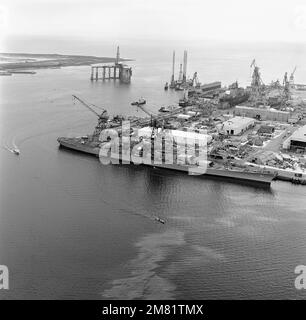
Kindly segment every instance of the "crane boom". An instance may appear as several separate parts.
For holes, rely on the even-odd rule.
[[[198,79],[197,72],[195,72],[193,76],[192,82],[192,86],[196,85],[195,86],[195,87],[199,87],[200,85],[200,83]]]
[[[76,99],[77,100],[82,104],[93,113],[100,118],[102,116],[97,112],[84,101],[80,98],[75,95],[72,95],[73,99]],[[106,112],[105,108],[104,110],[103,108],[103,113]]]
[[[290,76],[291,83],[292,81],[293,83],[294,77],[294,75],[296,71],[297,67],[296,65]]]
[[[254,68],[256,66],[256,62],[254,58],[250,66],[251,69],[254,65]]]

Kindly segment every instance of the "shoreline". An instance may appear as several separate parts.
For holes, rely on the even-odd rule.
[[[14,60],[17,58],[22,61],[7,62],[0,64],[0,70],[9,72],[16,70],[31,70],[40,69],[57,68],[73,66],[83,66],[102,63],[114,63],[116,59],[111,57],[100,57],[92,56],[72,55],[50,54],[42,54],[20,53],[0,53],[0,60],[2,56],[7,60],[11,59]],[[120,62],[131,61],[131,59],[120,59]]]

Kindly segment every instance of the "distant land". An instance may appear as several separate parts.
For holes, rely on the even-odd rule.
[[[72,66],[79,66],[96,64],[101,63],[110,63],[115,62],[115,58],[107,57],[86,56],[76,55],[47,54],[16,53],[0,53],[0,70],[9,72],[15,70],[32,70],[46,68],[58,68]],[[128,61],[132,61],[129,59],[120,59],[121,62]]]

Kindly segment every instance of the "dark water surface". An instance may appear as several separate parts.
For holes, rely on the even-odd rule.
[[[274,298],[304,299],[305,294],[294,287],[294,267],[306,263],[306,187],[274,181],[270,190],[176,174],[171,172],[135,166],[104,166],[94,157],[58,149],[56,138],[63,135],[80,135],[91,132],[96,120],[94,115],[78,104],[72,105],[71,94],[75,94],[97,105],[105,106],[111,113],[138,114],[129,103],[143,95],[148,101],[148,107],[155,110],[161,105],[178,101],[179,93],[163,92],[163,83],[169,79],[171,48],[162,48],[153,52],[130,47],[126,49],[129,57],[136,58],[131,86],[115,83],[89,82],[89,67],[74,67],[57,70],[41,70],[35,75],[18,75],[0,78],[1,98],[1,150],[0,264],[8,265],[10,272],[10,291],[0,292],[0,298],[42,299],[165,298],[217,299],[222,298]],[[202,82],[221,79],[225,84],[237,79],[246,84],[249,80],[249,64],[255,53],[261,52],[260,58],[270,79],[278,77],[279,66],[271,64],[272,52],[247,48],[241,51],[224,46],[191,51],[190,72],[198,69]],[[302,60],[303,50],[299,47],[283,53],[284,69]],[[18,158],[4,147],[20,147],[21,154]],[[153,216],[160,216],[167,221],[165,225],[155,222]],[[88,54],[107,55],[100,52],[88,52]],[[57,53],[69,53],[67,47]],[[306,75],[305,70],[300,72],[300,78]],[[85,53],[80,50],[73,53]]]

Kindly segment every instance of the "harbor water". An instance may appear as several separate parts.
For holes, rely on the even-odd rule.
[[[125,85],[112,81],[89,81],[90,70],[88,66],[40,70],[34,75],[16,74],[10,77],[0,77],[1,167],[0,212],[0,264],[8,266],[10,273],[10,290],[0,290],[0,299],[165,299],[189,298],[197,299],[305,299],[305,293],[294,288],[295,267],[306,263],[306,187],[285,182],[273,182],[270,190],[252,186],[242,185],[140,166],[118,165],[103,165],[94,157],[58,148],[57,136],[79,136],[92,132],[96,117],[80,104],[74,104],[70,95],[74,94],[96,105],[106,108],[110,114],[145,115],[129,104],[141,97],[146,98],[148,109],[157,111],[159,107],[177,102],[182,93],[163,90],[164,82],[170,81],[172,50],[177,47],[177,65],[183,54],[184,44],[149,43],[145,46],[137,42],[134,46],[121,44],[122,57],[132,58],[133,74],[131,84]],[[254,56],[260,67],[264,81],[282,79],[283,74],[298,65],[296,76],[300,83],[306,82],[306,67],[302,63],[306,50],[302,45],[271,44],[241,45],[226,43],[204,43],[195,45],[188,44],[188,76],[196,70],[202,83],[220,80],[225,86],[237,80],[244,86],[250,82],[250,64]],[[104,56],[114,55],[116,45],[102,42],[61,41],[54,39],[7,41],[7,51],[18,52],[78,54]],[[10,151],[13,147],[21,150],[18,157]],[[167,222],[162,224],[155,220],[156,215]],[[275,65],[273,61],[283,61],[283,65]]]

